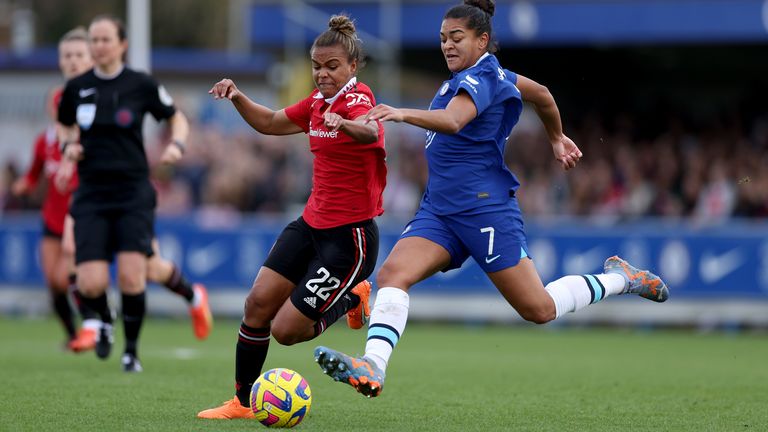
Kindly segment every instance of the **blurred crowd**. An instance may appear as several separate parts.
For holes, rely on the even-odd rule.
[[[716,223],[732,217],[758,218],[768,216],[768,174],[764,168],[768,165],[768,117],[756,119],[746,126],[737,118],[708,122],[705,126],[689,127],[678,119],[672,119],[662,132],[650,137],[641,132],[631,117],[618,115],[608,123],[604,117],[589,117],[568,133],[580,147],[585,155],[577,168],[566,173],[556,164],[551,162],[551,152],[539,128],[524,128],[511,138],[512,143],[507,154],[508,164],[523,183],[519,196],[525,214],[538,216],[571,215],[601,219],[609,222],[644,217],[689,218],[698,223]]]
[[[768,165],[768,117],[758,118],[746,125],[740,120],[724,120],[693,128],[673,119],[663,131],[652,137],[641,134],[630,116],[618,116],[608,122],[604,116],[587,117],[577,125],[567,126],[566,132],[580,147],[585,155],[577,168],[565,173],[554,160],[544,132],[533,114],[527,114],[510,137],[506,158],[509,166],[522,183],[518,196],[526,217],[577,216],[612,222],[644,217],[689,218],[702,223],[712,223],[733,217],[758,218],[768,216],[768,173],[762,168]],[[299,214],[310,192],[313,159],[304,136],[269,137],[241,128],[227,130],[214,124],[196,123],[193,127],[187,153],[178,167],[166,167],[157,163],[165,138],[161,135],[147,146],[158,195],[158,215],[180,216],[196,212],[217,221],[230,221],[248,213],[267,215]],[[424,133],[419,128],[387,124],[387,141],[389,176],[384,198],[387,217],[402,219],[410,217],[416,209],[426,180],[426,167],[423,152]],[[40,204],[41,192],[29,198],[12,197],[8,186],[27,169],[9,160],[0,180],[3,211],[36,209]]]

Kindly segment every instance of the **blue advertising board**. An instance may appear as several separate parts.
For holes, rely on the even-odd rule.
[[[494,18],[495,37],[505,45],[528,44],[549,44],[564,45],[602,43],[665,43],[688,42],[749,42],[768,40],[768,3],[764,0],[576,0],[518,0],[497,3]],[[400,9],[387,2],[310,1],[301,3],[265,2],[254,3],[250,10],[250,39],[255,46],[274,45],[282,46],[287,40],[297,40],[309,43],[326,28],[329,15],[345,12],[356,20],[358,29],[368,35],[391,42],[398,40],[405,46],[437,47],[441,20],[448,8],[461,2],[411,1],[398,3]]]
[[[619,254],[637,266],[652,269],[664,278],[676,298],[753,298],[768,299],[768,224],[735,223],[717,227],[689,227],[681,223],[646,222],[634,224],[602,227],[570,221],[550,225],[529,223],[527,229],[531,254],[542,278],[545,283],[567,274],[600,273],[603,261],[610,255]],[[208,227],[200,225],[191,219],[158,221],[157,231],[163,256],[176,262],[192,280],[205,283],[211,290],[248,289],[272,244],[284,225],[284,221],[249,219],[230,227]],[[5,219],[0,224],[0,286],[29,287],[37,290],[44,285],[38,257],[39,223],[33,218]],[[439,274],[419,284],[417,290],[434,294],[478,294],[494,293],[495,289],[471,258],[462,268]],[[381,226],[380,264],[397,240],[401,226]]]

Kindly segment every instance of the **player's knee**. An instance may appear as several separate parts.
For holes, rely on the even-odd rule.
[[[553,308],[541,306],[542,307],[532,307],[522,308],[518,311],[523,319],[530,322],[537,324],[544,324],[550,322],[556,318],[556,312]]]
[[[407,280],[403,277],[402,272],[400,272],[392,265],[384,264],[380,269],[376,277],[376,282],[378,287],[397,287],[402,289],[406,289],[412,285],[412,282]]]
[[[246,297],[244,304],[244,316],[248,322],[257,323],[255,327],[263,327],[270,326],[270,322],[274,316],[269,312],[273,308],[269,303],[269,299],[263,295],[259,290],[252,289]]]
[[[78,272],[77,281],[77,288],[80,293],[87,297],[92,298],[101,295],[106,289],[109,282],[107,278],[104,278],[99,275],[91,274],[87,272]]]
[[[121,292],[130,294],[142,292],[145,286],[145,280],[143,276],[139,274],[128,272],[118,272],[118,285],[120,288]]]
[[[156,262],[154,258],[152,258],[148,260],[147,271],[147,280],[156,283],[163,283],[162,276],[161,268]]]
[[[282,345],[288,346],[293,345],[302,341],[300,336],[295,330],[288,326],[282,325],[278,322],[273,322],[271,328],[271,333],[276,342]]]
[[[69,285],[69,279],[67,274],[53,274],[50,281],[51,288],[54,292],[61,293],[66,293],[68,289]]]

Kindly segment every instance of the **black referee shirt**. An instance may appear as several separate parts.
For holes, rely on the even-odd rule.
[[[111,185],[119,186],[149,180],[149,170],[142,138],[142,123],[145,113],[149,112],[158,120],[169,119],[175,112],[173,101],[166,91],[149,75],[126,68],[114,79],[103,79],[96,76],[93,69],[67,82],[61,100],[58,113],[58,121],[67,126],[78,125],[80,129],[80,141],[84,149],[83,159],[78,163],[78,173],[80,180],[80,189],[92,187],[102,189]]]

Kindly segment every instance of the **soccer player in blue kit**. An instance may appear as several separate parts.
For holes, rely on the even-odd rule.
[[[440,86],[428,110],[400,109],[380,104],[368,113],[366,120],[404,122],[427,129],[426,150],[428,165],[428,182],[419,210],[408,224],[377,275],[378,291],[370,319],[365,355],[357,359],[326,347],[316,347],[315,358],[325,373],[372,398],[382,392],[387,362],[405,327],[409,305],[408,288],[436,273],[460,267],[469,256],[473,257],[511,306],[526,320],[542,324],[601,300],[609,295],[634,294],[658,302],[668,299],[668,288],[659,277],[645,270],[639,270],[617,256],[606,259],[603,274],[565,276],[544,286],[528,253],[521,212],[514,194],[520,184],[503,160],[505,143],[522,110],[523,101],[532,103],[547,132],[556,160],[567,170],[575,167],[582,154],[573,141],[563,134],[558,107],[547,88],[527,78],[504,69],[493,54],[495,50],[491,21],[496,6],[492,0],[467,0],[447,11],[440,30],[441,48],[452,76]]]

